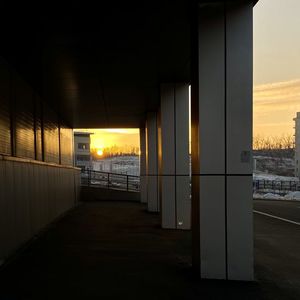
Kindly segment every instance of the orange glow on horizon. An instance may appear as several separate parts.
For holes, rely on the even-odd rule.
[[[253,108],[254,124],[254,136],[271,137],[278,137],[286,134],[290,135],[294,134],[294,123],[293,119],[300,110],[300,79],[272,83],[268,84],[258,85],[254,87],[254,104]]]
[[[121,150],[126,153],[131,149],[135,148],[139,148],[139,129],[137,128],[131,129],[133,128],[127,129],[118,129],[112,128],[114,129],[76,129],[73,131],[87,132],[91,132],[91,144],[90,146],[91,150],[99,156],[102,156],[106,153],[108,148],[113,152],[117,152]],[[99,153],[102,151],[101,155]]]

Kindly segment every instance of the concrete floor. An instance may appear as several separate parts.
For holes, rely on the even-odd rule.
[[[255,250],[255,261],[256,279],[261,282],[264,289],[274,288],[277,292],[278,299],[290,299],[288,296],[292,297],[291,299],[300,299],[300,226],[259,214],[254,214]],[[254,210],[272,215],[273,216],[283,218],[291,221],[300,222],[300,202],[291,201],[254,200]],[[276,284],[276,290],[274,287]]]
[[[299,299],[295,291],[288,286],[278,284],[279,277],[272,278],[274,271],[268,267],[273,263],[268,254],[272,257],[278,253],[269,248],[265,249],[264,234],[269,234],[265,226],[270,220],[255,217],[255,227],[263,227],[256,242],[256,265],[258,281],[251,283],[201,280],[192,272],[190,255],[191,243],[191,232],[185,231],[163,230],[159,228],[159,215],[146,213],[145,206],[137,203],[123,202],[99,202],[97,203],[84,203],[53,224],[2,268],[0,272],[0,300],[24,299],[165,299],[233,299]],[[273,268],[282,268],[279,261]]]

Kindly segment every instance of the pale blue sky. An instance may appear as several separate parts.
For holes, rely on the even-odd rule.
[[[291,80],[300,78],[300,0],[260,0],[254,8],[254,81],[255,85],[260,84]]]

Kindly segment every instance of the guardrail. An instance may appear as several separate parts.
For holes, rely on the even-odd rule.
[[[272,191],[284,191],[282,192],[289,191],[300,191],[300,182],[298,181],[286,181],[266,180],[253,180],[253,190],[256,191],[261,191],[265,192]]]
[[[110,189],[139,192],[140,190],[140,177],[138,176],[123,174],[105,172],[90,170],[81,170],[81,186],[89,186],[105,188]]]

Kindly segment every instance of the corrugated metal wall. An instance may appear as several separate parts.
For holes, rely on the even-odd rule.
[[[64,165],[73,165],[73,133],[72,129],[69,128],[64,125],[61,125],[60,128],[60,146],[61,160],[61,164]]]
[[[60,160],[59,155],[60,157],[59,148],[59,128],[58,115],[46,105],[44,105],[43,110],[43,117],[44,139],[44,153],[45,161],[48,162],[56,163],[58,164]]]
[[[10,74],[6,67],[5,69],[4,64],[0,61],[0,153],[10,155],[11,153],[11,146],[10,123],[10,108],[9,104],[10,94]]]
[[[34,113],[35,117],[35,150],[36,160],[38,160],[42,161],[43,159],[43,153],[42,130],[42,106],[40,98],[37,96],[35,96],[35,109]]]
[[[15,115],[14,121],[15,121],[15,150],[16,156],[21,157],[32,159],[35,159],[34,134],[34,102],[33,93],[32,89],[28,86],[20,79],[16,78],[14,81],[13,89],[15,93],[15,105],[14,109]]]
[[[72,129],[61,122],[58,114],[37,95],[30,86],[23,81],[5,62],[0,59],[0,154],[11,155],[19,157],[59,164],[68,165],[73,165],[73,134]]]

